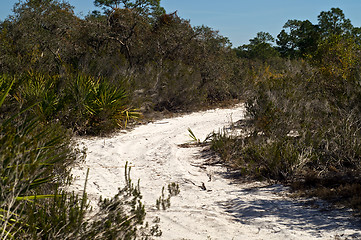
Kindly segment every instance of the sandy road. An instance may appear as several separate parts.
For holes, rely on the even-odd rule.
[[[166,119],[138,127],[126,134],[119,134],[110,138],[79,139],[79,141],[88,149],[86,161],[83,166],[74,168],[72,172],[77,178],[74,184],[75,189],[82,190],[85,177],[86,169],[90,168],[87,190],[90,199],[96,201],[100,196],[111,197],[116,193],[118,188],[124,186],[124,167],[127,160],[132,167],[131,175],[133,180],[139,179],[145,205],[148,211],[147,220],[151,221],[157,215],[160,219],[160,224],[163,235],[158,239],[220,239],[224,240],[229,239],[334,239],[338,236],[342,239],[361,239],[361,223],[351,217],[351,213],[330,210],[318,201],[311,205],[303,201],[286,198],[287,188],[281,185],[268,185],[264,183],[237,184],[227,177],[227,170],[220,166],[201,168],[197,166],[204,161],[201,156],[201,151],[200,147],[183,148],[178,145],[190,140],[187,129],[191,128],[198,138],[203,139],[212,131],[216,131],[244,117],[244,106],[240,105],[230,109],[218,109],[195,113],[176,118]],[[155,205],[156,199],[160,196],[162,187],[172,182],[179,183],[181,193],[171,199],[171,207],[166,210],[156,210]],[[204,184],[206,190],[200,188]]]

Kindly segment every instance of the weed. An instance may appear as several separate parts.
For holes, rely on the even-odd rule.
[[[168,187],[168,197],[166,197],[164,192],[165,190],[165,188],[163,186],[161,195],[156,201],[156,206],[158,210],[160,210],[162,206],[162,209],[165,210],[170,207],[171,203],[170,202],[171,197],[176,196],[180,193],[179,185],[173,182],[174,183],[169,184]]]
[[[189,136],[192,140],[192,142],[194,142],[196,144],[200,144],[201,140],[200,142],[200,139],[198,139],[190,128],[188,128]]]

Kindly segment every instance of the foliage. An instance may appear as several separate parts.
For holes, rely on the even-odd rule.
[[[313,64],[319,67],[321,72],[323,76],[328,76],[333,79],[342,79],[345,81],[354,81],[355,77],[354,75],[359,61],[358,53],[360,46],[356,44],[354,40],[341,37],[340,35],[334,35],[320,43],[317,49],[311,56],[311,60]]]
[[[313,24],[308,20],[303,21],[297,20],[291,20],[287,21],[283,28],[284,28],[277,37],[278,49],[283,56],[290,57],[303,57],[308,54],[313,54],[317,49],[319,44],[326,40],[335,36],[339,36],[345,39],[350,38],[355,40],[360,38],[358,36],[359,28],[353,26],[350,20],[346,18],[342,10],[338,8],[331,8],[331,11],[322,11],[318,16],[318,24]]]
[[[346,18],[343,12],[340,8],[331,8],[331,10],[326,12],[327,11],[323,11],[319,14],[318,19],[319,26],[321,34],[323,38],[328,38],[329,36],[336,35],[351,35],[353,27],[350,20]]]
[[[126,171],[126,186],[114,198],[100,201],[98,218],[87,219],[88,208],[85,191],[82,197],[63,190],[69,182],[69,167],[74,161],[82,159],[82,152],[76,149],[71,140],[72,134],[104,134],[126,126],[128,121],[138,117],[139,113],[131,107],[134,103],[151,111],[182,111],[239,96],[238,90],[232,87],[238,80],[234,70],[238,68],[235,54],[231,51],[229,40],[208,27],[192,27],[187,20],[178,17],[176,13],[166,14],[158,1],[95,1],[98,5],[104,7],[105,13],[94,12],[83,18],[76,17],[70,4],[54,0],[41,1],[32,0],[16,3],[13,14],[0,24],[0,78],[1,166],[1,197],[0,201],[2,236],[13,236],[17,239],[55,238],[60,239],[87,239],[91,238],[110,239],[145,237],[161,233],[154,227],[149,232],[143,223],[145,214],[138,186],[133,186]],[[169,197],[179,193],[179,185],[168,185]]]
[[[140,201],[141,197],[139,187],[134,187],[130,179],[129,171],[126,166],[126,187],[113,198],[101,201],[100,206],[99,219],[95,221],[84,217],[89,212],[85,190],[82,197],[62,190],[70,183],[69,166],[83,159],[84,153],[77,149],[72,142],[70,131],[66,131],[61,124],[53,121],[45,122],[43,118],[51,117],[43,109],[46,94],[53,90],[46,87],[54,78],[45,75],[28,73],[22,77],[24,85],[19,85],[14,78],[3,75],[0,82],[0,109],[5,109],[17,103],[19,105],[12,112],[8,110],[9,115],[1,116],[0,123],[0,180],[0,212],[0,233],[2,239],[12,238],[17,239],[87,239],[101,235],[103,239],[114,239],[124,235],[126,240],[138,234],[137,224],[141,226],[141,234],[146,237],[151,235],[147,227],[143,226],[144,208]],[[124,92],[98,82],[91,87],[97,89],[94,101],[87,111],[105,115],[110,105],[115,101],[117,112],[123,104]],[[63,96],[50,92],[60,98],[59,103]],[[120,116],[115,116],[114,119],[121,121]],[[109,223],[114,223],[116,227],[109,227]],[[154,235],[160,232],[153,229]],[[132,210],[128,213],[129,206]]]
[[[319,25],[314,25],[308,20],[303,21],[297,20],[288,20],[284,26],[283,29],[277,37],[278,49],[282,56],[290,57],[294,58],[295,57],[301,57],[305,55],[313,52],[317,47],[318,42],[320,37],[319,29]],[[288,29],[287,31],[284,29]]]
[[[155,71],[161,71],[154,76],[154,86],[151,92],[157,96],[153,101],[154,106],[154,110],[161,111],[165,110],[172,111],[176,111],[181,109],[185,107],[190,107],[198,102],[204,101],[205,95],[199,88],[200,84],[200,77],[199,72],[192,67],[188,66],[176,61],[167,61],[163,62],[163,68]],[[179,84],[180,81],[183,84]]]
[[[41,72],[53,73],[59,70],[59,62],[66,60],[70,61],[75,58],[78,52],[79,44],[70,44],[70,39],[76,37],[76,32],[75,28],[78,26],[80,21],[74,16],[73,7],[66,3],[48,0],[42,1],[31,0],[23,2],[19,1],[14,7],[14,14],[4,21],[1,27],[2,40],[9,45],[3,50],[4,57],[1,62],[2,71],[14,73],[21,73],[32,69]]]
[[[134,185],[130,177],[130,172],[131,168],[126,164],[125,169],[125,185],[112,199],[100,199],[98,204],[100,209],[91,221],[85,223],[83,232],[81,232],[79,239],[135,239],[138,237],[144,237],[145,240],[148,233],[143,225],[146,213],[145,212],[144,206],[141,202],[142,196],[140,192],[139,181],[137,185]],[[142,236],[138,234],[144,234]]]
[[[261,32],[247,44],[233,49],[228,39],[207,26],[191,26],[189,21],[178,16],[176,12],[166,14],[159,0],[96,0],[95,4],[104,8],[104,13],[94,12],[83,18],[76,16],[71,5],[55,0],[17,2],[13,14],[0,24],[0,115],[1,235],[17,238],[100,238],[107,239],[145,237],[152,235],[143,227],[144,213],[139,187],[130,182],[129,171],[125,173],[127,185],[114,198],[101,201],[99,217],[88,222],[84,217],[86,210],[86,194],[81,197],[62,191],[68,180],[68,166],[83,155],[73,146],[70,133],[102,135],[126,126],[128,121],[140,116],[134,105],[146,112],[159,111],[187,111],[233,99],[242,98],[246,101],[247,118],[242,137],[224,132],[212,135],[212,148],[217,151],[228,165],[241,170],[244,175],[281,180],[308,179],[314,174],[318,181],[333,179],[351,179],[338,184],[339,189],[351,189],[348,185],[360,172],[360,117],[361,112],[360,57],[361,29],[353,26],[340,9],[336,8],[319,13],[317,25],[308,21],[288,20],[273,46],[274,39],[269,33]],[[180,190],[173,184],[169,189],[169,197],[162,195],[157,204],[166,206],[169,198]],[[199,140],[189,131],[194,140]]]
[[[139,107],[153,111],[180,111],[237,97],[241,94],[233,85],[239,84],[239,79],[235,72],[238,68],[236,57],[230,46],[229,40],[208,27],[192,27],[187,20],[180,18],[176,12],[170,14],[160,11],[159,1],[95,1],[99,4],[113,9],[105,13],[92,13],[82,19],[75,16],[70,5],[54,0],[50,1],[29,1],[17,4],[13,14],[1,24],[1,50],[0,71],[21,74],[25,73],[50,75],[49,84],[55,88],[52,93],[47,93],[48,97],[57,97],[53,99],[47,99],[63,109],[65,102],[61,99],[73,84],[71,78],[77,78],[78,72],[94,79],[103,78],[113,86],[120,84],[128,93],[131,102],[137,103]],[[80,133],[88,132],[81,126],[75,126]],[[58,110],[49,108],[49,115]],[[68,121],[66,126],[73,126]],[[63,112],[67,117],[70,113]]]
[[[141,14],[147,16],[147,15],[151,15],[155,16],[160,14],[165,13],[165,11],[160,5],[160,0],[94,0],[94,2],[95,6],[99,7],[103,7],[104,11],[107,8],[111,8],[113,11],[122,7],[123,7],[127,9],[134,9]]]
[[[85,213],[77,206],[73,206],[69,202],[80,203],[75,196],[69,196],[64,193],[58,194],[58,186],[67,184],[68,178],[68,166],[81,157],[80,152],[73,149],[69,134],[58,124],[43,125],[38,119],[30,114],[33,106],[23,110],[13,116],[9,115],[0,121],[0,163],[0,181],[1,238],[30,239],[28,238],[38,239],[38,235],[42,231],[43,236],[54,236],[61,228],[65,234],[67,226],[76,226]],[[58,211],[66,213],[69,209],[73,214],[69,219],[67,214],[57,220],[50,214]],[[10,89],[10,87],[1,89],[3,93],[0,99],[5,99]],[[1,100],[2,105],[8,103]],[[70,219],[76,215],[76,219]],[[55,220],[55,224],[50,221]]]
[[[191,141],[195,143],[195,144],[199,144],[201,142],[200,139],[197,138],[191,129],[192,128],[189,128],[187,129],[189,133],[189,137],[193,140]]]
[[[162,206],[162,209],[165,210],[170,207],[171,203],[170,201],[171,197],[176,196],[180,193],[179,185],[173,182],[174,183],[168,184],[168,196],[166,199],[164,191],[165,190],[164,186],[162,189],[162,193],[160,197],[156,200],[156,206],[158,210],[160,210]]]
[[[36,104],[31,110],[36,117],[37,115],[42,122],[47,122],[51,120],[56,115],[60,108],[59,104],[61,95],[60,97],[56,92],[57,86],[59,82],[59,77],[42,74],[30,71],[20,76],[17,82],[18,85],[20,85],[14,96],[17,101],[21,107],[25,108],[30,106]]]
[[[66,94],[64,98],[65,103],[63,104],[66,106],[62,114],[65,114],[64,124],[70,127],[81,134],[88,133],[88,134],[101,133],[101,132],[105,133],[119,126],[125,126],[130,119],[136,119],[139,115],[136,111],[128,106],[127,96],[124,89],[118,86],[115,86],[104,79],[100,78],[97,79],[90,76],[79,74],[73,78],[74,80],[65,88]]]
[[[319,25],[314,25],[308,21],[289,20],[284,27],[291,29],[288,34],[283,30],[278,38],[279,49],[284,56],[303,57],[305,60],[283,60],[281,67],[270,61],[255,66],[251,76],[247,81],[246,119],[238,127],[243,128],[242,135],[237,136],[224,132],[213,135],[211,148],[218,152],[225,163],[241,172],[243,176],[249,176],[291,182],[295,188],[301,189],[311,195],[329,199],[360,210],[361,195],[355,192],[359,187],[361,137],[360,132],[360,105],[358,100],[361,95],[360,80],[360,51],[357,36],[351,34],[354,28],[339,9],[332,9],[328,12],[322,12],[319,16]],[[341,189],[348,189],[349,193],[341,193]],[[350,192],[354,193],[351,197]]]
[[[267,59],[278,56],[278,53],[276,49],[272,46],[272,42],[274,42],[274,39],[271,34],[264,32],[259,32],[255,38],[249,40],[250,42],[249,44],[240,46],[236,49],[238,57],[242,57],[252,59],[260,59],[264,61]]]

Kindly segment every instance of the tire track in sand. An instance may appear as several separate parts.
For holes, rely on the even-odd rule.
[[[197,137],[203,140],[210,132],[218,130],[244,117],[244,105],[239,105],[230,109],[219,109],[204,111],[139,126],[126,134],[121,133],[110,138],[100,138],[82,139],[78,141],[88,149],[86,162],[81,166],[73,168],[72,172],[77,178],[73,185],[74,190],[82,190],[85,178],[86,168],[90,168],[87,190],[88,195],[94,205],[100,196],[105,197],[111,197],[116,193],[118,188],[124,186],[124,167],[127,160],[132,167],[131,176],[133,180],[140,179],[140,185],[147,211],[147,219],[149,223],[157,215],[160,219],[160,224],[163,235],[159,238],[168,240],[175,239],[218,239],[222,240],[233,239],[268,239],[334,239],[338,236],[351,239],[361,239],[361,224],[346,211],[337,211],[311,207],[300,200],[291,199],[286,196],[287,188],[281,185],[268,185],[264,183],[237,184],[226,178],[227,170],[220,166],[202,168],[195,166],[205,161],[200,156],[201,147],[183,148],[177,146],[190,140],[187,129],[191,128]],[[179,195],[171,199],[171,207],[164,211],[157,211],[155,207],[156,199],[160,196],[162,187],[172,182],[178,183],[181,191]],[[199,187],[204,183],[207,190],[203,190]]]

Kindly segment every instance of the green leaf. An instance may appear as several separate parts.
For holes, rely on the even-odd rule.
[[[11,89],[12,85],[14,84],[15,80],[13,80],[10,85],[7,89],[3,94],[4,95],[0,97],[0,107],[1,107],[6,97]]]
[[[18,201],[26,200],[29,201],[29,200],[42,199],[52,198],[61,197],[61,195],[57,195],[52,194],[48,195],[40,195],[26,196],[16,197],[15,199]]]

